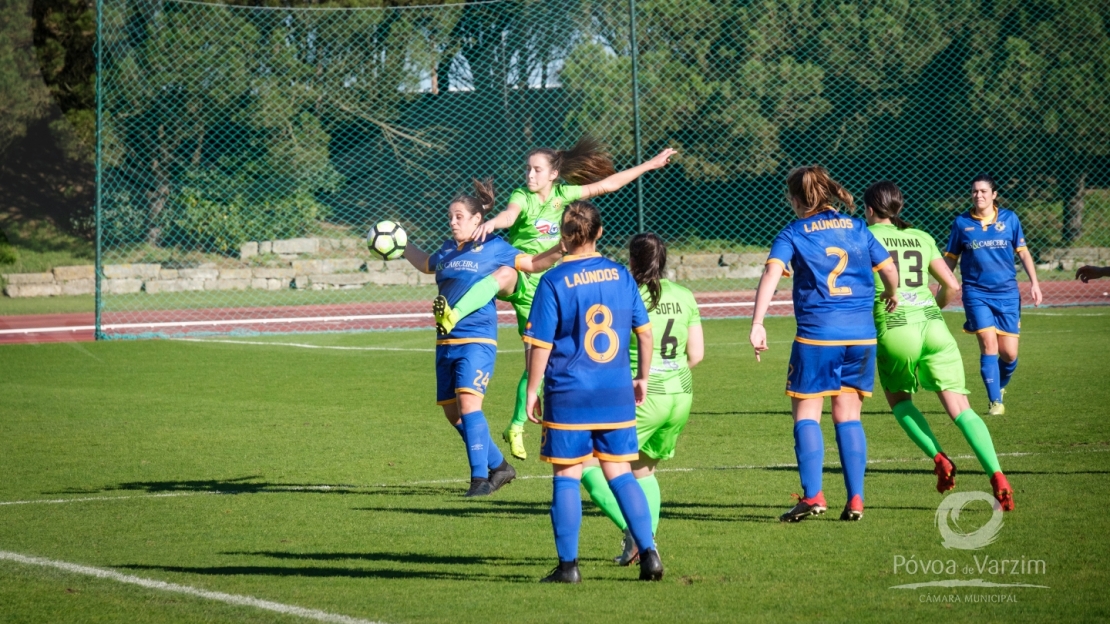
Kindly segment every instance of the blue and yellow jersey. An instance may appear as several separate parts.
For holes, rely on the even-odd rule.
[[[460,244],[453,240],[446,240],[439,250],[429,256],[427,268],[434,270],[439,293],[447,299],[450,305],[455,305],[462,296],[478,282],[502,266],[516,267],[517,259],[525,255],[500,238],[491,238],[482,243],[467,242]],[[497,332],[496,304],[491,300],[487,305],[462,319],[449,334],[438,339],[437,344],[458,344],[476,342],[496,344]]]
[[[1018,297],[1018,291],[1014,254],[1027,248],[1019,218],[1010,210],[1000,208],[988,219],[978,219],[969,212],[957,216],[953,223],[949,240],[944,254],[947,258],[958,259],[963,285],[963,298],[968,299],[997,299]]]
[[[545,423],[554,428],[606,429],[635,426],[635,403],[629,366],[629,340],[633,333],[650,329],[650,322],[636,282],[626,268],[597,254],[566,256],[561,264],[548,271],[539,282],[523,340],[536,348],[551,349],[551,354],[545,372]]]
[[[793,300],[797,325],[797,341],[809,344],[830,345],[875,344],[876,332],[872,312],[875,287],[873,271],[892,261],[888,253],[867,228],[866,222],[857,218],[843,215],[830,208],[789,224],[775,237],[767,262],[793,268]]]

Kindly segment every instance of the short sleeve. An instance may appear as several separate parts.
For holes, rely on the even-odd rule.
[[[444,252],[442,247],[430,255],[427,260],[426,270],[433,273],[442,259]]]
[[[563,185],[559,188],[561,189],[561,194],[566,203],[574,202],[582,198],[583,191],[583,187],[574,185]]]
[[[632,303],[632,327],[634,332],[639,333],[651,329],[650,319],[637,284],[631,274],[626,271],[622,271],[622,278],[628,285],[628,295]]]
[[[1027,247],[1023,231],[1020,220],[1015,214],[1012,219],[1013,223],[1013,245],[1015,252],[1019,252],[1023,250],[1027,250]]]
[[[892,263],[893,259],[891,255],[871,232],[866,228],[862,231],[866,232],[868,252],[873,270],[878,270],[887,264]]]
[[[931,235],[925,233],[923,234],[924,242],[930,255],[930,256],[926,265],[937,259],[943,258],[943,257],[934,239]]]
[[[789,267],[792,261],[794,253],[794,249],[792,241],[792,231],[789,227],[782,230],[773,241],[767,262],[768,265],[773,262],[782,265],[784,273],[789,273]]]
[[[507,266],[517,268],[516,262],[519,257],[526,255],[510,245],[502,239],[496,239],[497,248],[495,254],[495,259],[498,266]]]
[[[543,349],[552,349],[558,322],[558,305],[551,279],[546,276],[540,280],[535,293],[528,320],[523,337],[524,342]]]
[[[528,220],[527,214],[528,200],[528,191],[523,188],[518,188],[513,191],[508,200],[508,204],[515,204],[521,207],[521,211],[517,217],[517,221]]]
[[[687,326],[701,325],[700,311],[697,305],[697,303],[692,293],[688,292],[686,293],[687,305]]]
[[[961,243],[961,232],[957,221],[954,221],[951,230],[949,240],[944,253],[945,256],[954,260],[960,258],[962,246]]]

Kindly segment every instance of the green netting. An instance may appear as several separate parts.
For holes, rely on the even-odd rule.
[[[598,202],[606,221],[606,247],[613,256],[641,225],[670,241],[671,271],[722,314],[742,314],[771,239],[790,217],[782,182],[791,167],[821,162],[858,197],[873,180],[894,179],[907,195],[907,218],[944,241],[954,215],[969,208],[969,179],[988,171],[1001,183],[1002,204],[1020,214],[1050,304],[1103,301],[1100,289],[1066,281],[1075,263],[1110,261],[1110,166],[1110,7],[1106,3],[921,0],[847,3],[823,1],[588,0],[502,1],[404,8],[244,7],[171,0],[101,0],[98,185],[100,333],[351,329],[421,322],[435,285],[402,262],[374,262],[360,239],[378,219],[395,219],[426,249],[448,237],[445,208],[474,175],[495,177],[501,206],[522,181],[523,155],[534,146],[568,147],[585,132],[604,141],[621,169],[670,145],[680,150],[674,165]],[[638,75],[634,83],[630,23],[635,15]]]

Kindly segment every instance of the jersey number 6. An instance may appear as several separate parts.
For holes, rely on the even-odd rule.
[[[584,345],[588,356],[597,363],[606,363],[612,361],[617,355],[619,348],[619,339],[616,333],[611,327],[613,320],[612,312],[608,307],[602,304],[595,304],[588,309],[586,316],[587,331],[584,338]],[[605,336],[608,340],[608,348],[603,352],[598,352],[595,346],[596,341],[599,336]],[[598,323],[596,319],[600,314],[601,319]]]
[[[845,269],[848,262],[848,255],[845,250],[837,247],[827,247],[825,250],[827,256],[838,256],[838,262],[827,278],[827,283],[830,295],[835,296],[844,296],[852,294],[851,287],[835,285],[836,280]]]

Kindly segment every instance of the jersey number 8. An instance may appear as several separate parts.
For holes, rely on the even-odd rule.
[[[584,345],[588,356],[597,363],[606,363],[612,361],[617,355],[619,348],[619,339],[616,333],[611,327],[613,320],[612,312],[608,307],[602,304],[595,304],[588,309],[586,316],[587,331],[584,338]],[[596,341],[599,336],[605,336],[608,340],[608,348],[603,352],[598,352],[595,346]],[[601,316],[600,322],[596,322],[596,316]]]

